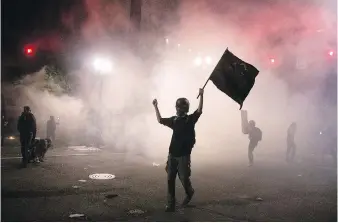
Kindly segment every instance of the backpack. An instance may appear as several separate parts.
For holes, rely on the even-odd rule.
[[[257,127],[258,133],[258,141],[261,141],[262,139],[262,131],[258,128]]]

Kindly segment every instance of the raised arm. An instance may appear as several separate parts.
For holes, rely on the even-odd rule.
[[[153,103],[155,109],[157,120],[160,124],[164,125],[170,128],[173,128],[173,118],[162,118],[158,108],[158,103],[156,99],[155,100],[154,98]]]
[[[199,105],[197,111],[197,112],[201,114],[203,109],[203,100],[204,90],[203,89],[199,89],[199,93],[200,97]]]
[[[203,97],[204,91],[203,89],[199,89],[199,95],[200,99],[198,107],[196,111],[190,115],[190,116],[192,120],[192,122],[196,124],[200,117],[203,111]]]
[[[158,108],[158,104],[157,99],[154,99],[153,102],[152,102],[155,109],[157,120],[160,124],[161,122],[161,115]]]

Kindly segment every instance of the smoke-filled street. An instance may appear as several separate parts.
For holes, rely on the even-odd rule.
[[[332,221],[337,222],[337,0],[53,0],[2,0],[2,6],[1,80],[1,221]]]
[[[2,149],[1,171],[2,175],[2,221],[82,221],[86,220],[95,221],[333,221],[337,221],[336,184],[336,169],[329,165],[322,165],[318,159],[309,157],[305,160],[292,166],[288,166],[283,162],[262,157],[257,159],[255,168],[247,167],[245,159],[238,161],[235,165],[231,164],[231,157],[225,155],[223,163],[216,163],[192,157],[193,173],[192,181],[196,191],[196,195],[191,202],[190,206],[173,213],[163,213],[166,200],[166,177],[163,160],[148,160],[140,156],[136,156],[132,159],[127,157],[124,153],[107,152],[103,149],[99,151],[86,151],[85,147],[57,148],[48,152],[44,163],[36,164],[31,164],[25,169],[20,169],[19,149],[13,146]],[[89,174],[102,173],[115,175],[114,179],[99,180],[89,178]],[[183,198],[184,192],[178,180],[177,197],[179,203]],[[70,218],[70,214],[84,214],[84,217]],[[315,161],[317,166],[312,166]]]

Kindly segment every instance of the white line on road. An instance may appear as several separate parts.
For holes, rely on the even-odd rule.
[[[90,154],[67,154],[65,155],[54,155],[46,156],[46,158],[51,157],[59,157],[74,156],[87,156]],[[21,159],[23,157],[19,156],[17,157],[2,157],[1,160],[17,159]]]

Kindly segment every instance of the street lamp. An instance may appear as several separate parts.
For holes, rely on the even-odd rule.
[[[113,67],[112,62],[107,58],[102,57],[98,57],[94,59],[92,64],[96,75],[101,76],[99,79],[100,85],[100,100],[102,104],[103,83],[104,80],[103,80],[102,76],[105,76],[111,74]]]
[[[95,58],[93,62],[93,66],[95,70],[96,72],[97,70],[97,74],[104,75],[105,75],[109,74],[112,70],[112,65],[111,61],[105,58]]]
[[[91,65],[91,69],[94,70],[94,73],[96,81],[95,82],[99,84],[97,94],[99,96],[99,100],[100,106],[101,108],[99,113],[95,114],[100,121],[99,122],[95,121],[93,122],[96,122],[92,124],[96,125],[99,124],[96,129],[100,129],[100,123],[102,123],[104,117],[102,111],[104,110],[103,105],[103,96],[102,98],[103,92],[103,85],[106,78],[107,77],[112,74],[113,70],[113,64],[110,58],[104,57],[95,57],[97,58],[93,58],[93,59],[90,65]],[[101,144],[102,140],[100,135],[96,135],[96,137],[99,137],[100,143],[97,144]],[[94,86],[91,91],[94,92]]]
[[[200,67],[198,66],[203,66],[205,68],[207,66],[213,65],[212,64],[212,58],[210,56],[206,56],[203,61],[202,57],[199,56],[195,58],[194,62],[195,66]]]

